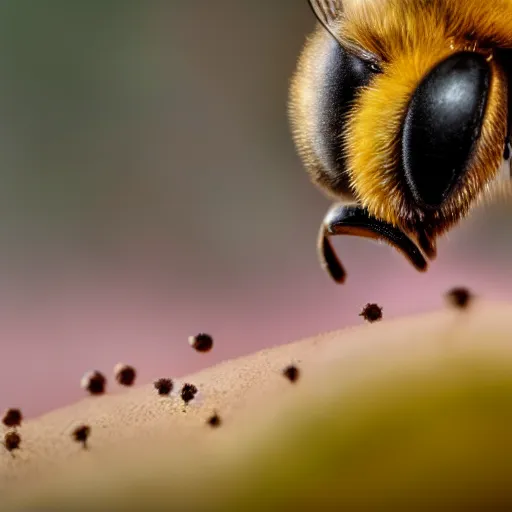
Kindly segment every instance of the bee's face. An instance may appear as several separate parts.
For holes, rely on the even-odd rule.
[[[435,239],[464,217],[497,177],[508,140],[508,82],[512,72],[512,3],[495,0],[310,0],[320,23],[301,55],[291,88],[290,115],[295,141],[304,162],[314,181],[334,197],[353,204],[366,212],[372,233],[384,229],[395,229],[416,240],[428,257],[435,254]],[[327,234],[337,234],[326,225]]]

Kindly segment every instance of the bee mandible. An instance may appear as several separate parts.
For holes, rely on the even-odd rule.
[[[436,240],[465,218],[480,201],[510,181],[510,146],[512,89],[509,85],[512,75],[512,0],[308,0],[318,23],[300,55],[290,88],[289,114],[294,140],[300,156],[313,182],[335,201],[324,219],[319,233],[318,248],[322,264],[337,283],[345,282],[346,272],[332,247],[331,236],[355,235],[389,243],[404,255],[417,270],[424,271],[436,256]]]

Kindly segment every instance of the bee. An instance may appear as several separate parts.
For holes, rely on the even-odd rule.
[[[289,115],[294,141],[301,159],[313,182],[335,201],[322,222],[318,240],[318,248],[322,265],[336,282],[343,283],[347,272],[332,247],[331,236],[354,235],[388,243],[404,255],[417,271],[425,271],[436,256],[436,240],[460,222],[483,199],[506,185],[510,179],[511,89],[508,84],[512,76],[512,0],[308,0],[318,24],[302,51],[290,86]]]

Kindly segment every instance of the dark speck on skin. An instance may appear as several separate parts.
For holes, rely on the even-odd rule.
[[[106,378],[100,371],[95,371],[85,375],[82,380],[82,387],[86,390],[92,395],[101,395],[105,393],[106,383]]]
[[[300,373],[298,368],[294,365],[290,365],[284,369],[282,373],[289,381],[293,383],[297,381],[299,377]]]
[[[363,309],[359,315],[364,318],[367,322],[372,323],[381,320],[383,316],[382,311],[384,310],[380,306],[374,303],[368,303]]]
[[[207,423],[212,427],[218,427],[220,426],[222,422],[221,419],[217,413],[215,412],[213,415],[208,418]]]
[[[204,333],[200,333],[196,335],[189,337],[189,344],[198,352],[204,353],[208,352],[212,349],[213,345],[213,339],[211,335]]]
[[[183,385],[181,392],[181,397],[183,401],[187,404],[192,400],[193,400],[198,391],[196,386],[192,384],[187,383]]]
[[[91,431],[90,427],[87,425],[81,425],[74,429],[72,435],[75,441],[78,442],[82,443],[83,447],[87,449],[87,441],[90,435],[90,431]]]
[[[2,421],[5,426],[10,428],[15,427],[19,427],[23,419],[22,414],[20,410],[15,408],[11,408],[6,411],[3,417]]]
[[[161,378],[154,382],[154,386],[156,390],[157,390],[159,395],[163,396],[168,395],[170,394],[172,390],[174,385],[172,379],[166,378]]]
[[[463,309],[467,308],[470,304],[473,298],[473,296],[470,291],[466,288],[462,287],[457,287],[450,290],[446,295],[448,302],[454,307],[459,309]]]
[[[133,385],[135,381],[136,377],[136,370],[132,366],[126,365],[118,365],[115,370],[115,376],[117,381],[120,385],[129,387]]]
[[[5,447],[9,452],[13,452],[15,450],[20,448],[21,441],[21,437],[20,436],[17,432],[13,431],[9,432],[7,432],[4,437],[4,443]]]

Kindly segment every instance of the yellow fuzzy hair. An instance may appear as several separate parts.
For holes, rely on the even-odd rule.
[[[373,215],[392,224],[413,230],[417,224],[426,222],[432,234],[440,234],[467,214],[473,201],[491,180],[496,177],[502,157],[507,124],[507,84],[502,72],[491,60],[492,78],[481,135],[475,147],[466,177],[444,205],[427,219],[408,200],[403,191],[402,177],[397,172],[400,153],[400,133],[409,100],[422,79],[438,63],[452,54],[473,45],[489,54],[489,47],[512,47],[512,2],[500,0],[416,0],[351,0],[346,3],[344,15],[337,28],[341,40],[351,44],[356,44],[374,53],[382,59],[384,73],[376,77],[371,86],[362,91],[348,120],[345,142],[348,159],[348,170],[356,199]]]

